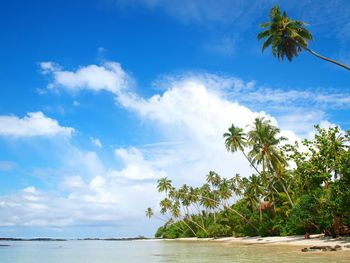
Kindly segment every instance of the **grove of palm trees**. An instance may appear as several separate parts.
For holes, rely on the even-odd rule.
[[[350,151],[349,147],[350,139],[350,132],[344,133],[337,127],[326,129],[316,126],[316,132],[312,140],[304,140],[300,143],[286,144],[285,139],[279,135],[279,129],[263,118],[257,118],[248,133],[244,133],[243,129],[232,125],[224,135],[224,143],[228,151],[233,153],[240,152],[246,157],[253,171],[251,175],[235,175],[231,178],[224,178],[213,171],[209,171],[202,186],[191,186],[185,185],[175,188],[169,178],[162,178],[158,180],[158,191],[164,194],[164,199],[160,201],[160,212],[166,223],[158,229],[156,236],[168,238],[187,237],[199,237],[289,235],[310,233],[323,233],[334,236],[350,234]],[[147,216],[153,216],[153,211],[148,207]]]

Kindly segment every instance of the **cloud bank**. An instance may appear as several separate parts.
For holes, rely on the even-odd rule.
[[[52,188],[48,190],[40,189],[32,184],[13,195],[0,197],[0,206],[4,212],[0,216],[0,226],[37,226],[62,228],[70,226],[116,226],[120,224],[139,224],[147,206],[156,207],[160,197],[156,190],[156,180],[167,175],[176,185],[185,184],[200,185],[209,171],[214,170],[227,178],[239,172],[242,176],[249,176],[252,170],[241,153],[231,154],[226,151],[222,135],[232,123],[245,129],[259,116],[264,116],[277,125],[282,121],[288,129],[282,127],[282,134],[292,142],[299,139],[296,132],[305,133],[312,131],[312,124],[300,131],[293,129],[293,124],[297,123],[299,118],[276,116],[244,106],[250,103],[263,103],[268,89],[257,85],[254,81],[244,81],[238,78],[211,74],[191,74],[164,76],[153,83],[164,92],[145,98],[131,91],[130,85],[133,81],[117,62],[108,62],[102,65],[89,65],[74,71],[63,70],[59,65],[49,62],[41,65],[42,73],[51,78],[48,88],[71,92],[88,91],[95,92],[109,92],[119,107],[138,116],[141,124],[146,123],[154,131],[152,143],[145,145],[131,145],[112,148],[113,160],[107,160],[98,151],[103,149],[101,141],[94,137],[89,137],[91,142],[96,145],[95,151],[87,151],[79,148],[68,141],[60,160],[61,166]],[[62,127],[56,121],[39,112],[30,114],[22,119],[12,116],[0,117],[0,134],[19,136],[47,135],[62,134],[69,137],[73,132],[74,128]],[[268,103],[279,107],[285,103],[282,97],[289,94],[281,89],[274,92],[270,89]],[[299,95],[298,91],[292,91],[293,96],[308,97],[317,103],[317,96],[313,98],[305,93]],[[311,113],[307,121],[312,123],[316,117]],[[334,97],[329,99],[334,102]]]

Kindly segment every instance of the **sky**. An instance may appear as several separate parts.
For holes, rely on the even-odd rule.
[[[315,40],[310,43],[310,49],[350,65],[350,2],[346,0],[290,1],[254,0],[250,1],[202,0],[91,0],[79,1],[53,0],[13,1],[2,1],[0,11],[0,236],[15,237],[99,237],[152,236],[163,221],[145,218],[145,210],[150,206],[156,211],[162,197],[156,190],[157,180],[162,177],[169,177],[177,187],[183,184],[200,185],[209,171],[213,170],[227,178],[237,173],[249,177],[251,170],[241,153],[231,154],[226,151],[222,135],[232,123],[247,130],[255,118],[261,116],[271,120],[291,142],[313,136],[315,123],[325,127],[337,124],[343,130],[350,130],[350,75],[348,71],[303,52],[291,62],[276,60],[269,50],[262,53],[261,45],[256,36],[260,31],[259,24],[268,20],[269,10],[276,4],[292,18],[307,22]]]

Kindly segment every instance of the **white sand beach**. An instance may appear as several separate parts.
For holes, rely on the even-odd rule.
[[[337,237],[339,238],[326,237],[322,234],[315,235],[310,235],[310,239],[305,239],[305,237],[300,235],[298,236],[288,236],[280,237],[282,236],[264,237],[228,237],[215,239],[209,238],[199,239],[201,238],[179,238],[175,240],[192,241],[201,241],[220,242],[228,244],[239,244],[262,245],[276,245],[280,246],[282,245],[297,246],[301,248],[308,248],[316,246],[328,246],[332,247],[339,246],[341,247],[341,251],[346,251],[350,253],[350,237]]]

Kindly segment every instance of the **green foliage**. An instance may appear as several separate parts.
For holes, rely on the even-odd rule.
[[[285,12],[281,13],[279,8],[280,7],[276,6],[271,9],[270,15],[271,21],[263,23],[259,26],[262,28],[267,28],[266,30],[258,34],[258,40],[266,39],[263,45],[262,50],[264,51],[267,47],[271,46],[273,55],[279,59],[284,59],[285,56],[290,61],[299,54],[302,50],[308,46],[308,41],[313,39],[311,34],[305,27],[307,24],[304,22],[290,19]]]
[[[155,234],[156,239],[157,238],[159,238],[163,237],[163,235],[165,228],[162,226],[158,228]]]
[[[278,6],[274,6],[270,12],[270,21],[260,24],[260,27],[264,29],[264,31],[258,34],[258,40],[265,39],[262,47],[262,51],[271,46],[272,54],[281,61],[286,57],[289,61],[298,56],[301,51],[306,50],[311,54],[323,60],[334,64],[344,68],[350,70],[349,66],[323,56],[311,50],[308,46],[310,40],[313,40],[311,33],[305,28],[308,24],[302,21],[293,20],[287,16],[286,12],[281,13],[281,12]]]
[[[278,136],[279,130],[270,123],[262,118],[258,118],[246,136],[241,129],[232,125],[224,135],[226,148],[229,152],[242,151],[257,173],[243,178],[236,174],[233,178],[223,178],[213,170],[206,175],[206,182],[200,187],[193,187],[186,185],[176,188],[171,185],[171,180],[163,178],[158,181],[158,191],[165,193],[165,198],[160,203],[160,213],[171,219],[162,227],[157,230],[156,237],[170,238],[189,237],[257,236],[288,235],[325,232],[334,235],[342,234],[350,225],[350,156],[349,143],[350,133],[344,134],[336,127],[325,129],[315,126],[316,133],[313,139],[302,141],[302,148],[299,143],[281,147],[280,144],[284,139]],[[148,208],[145,214],[150,217],[154,212]],[[288,167],[288,163],[294,163],[293,168]],[[246,149],[249,153],[245,154]]]

